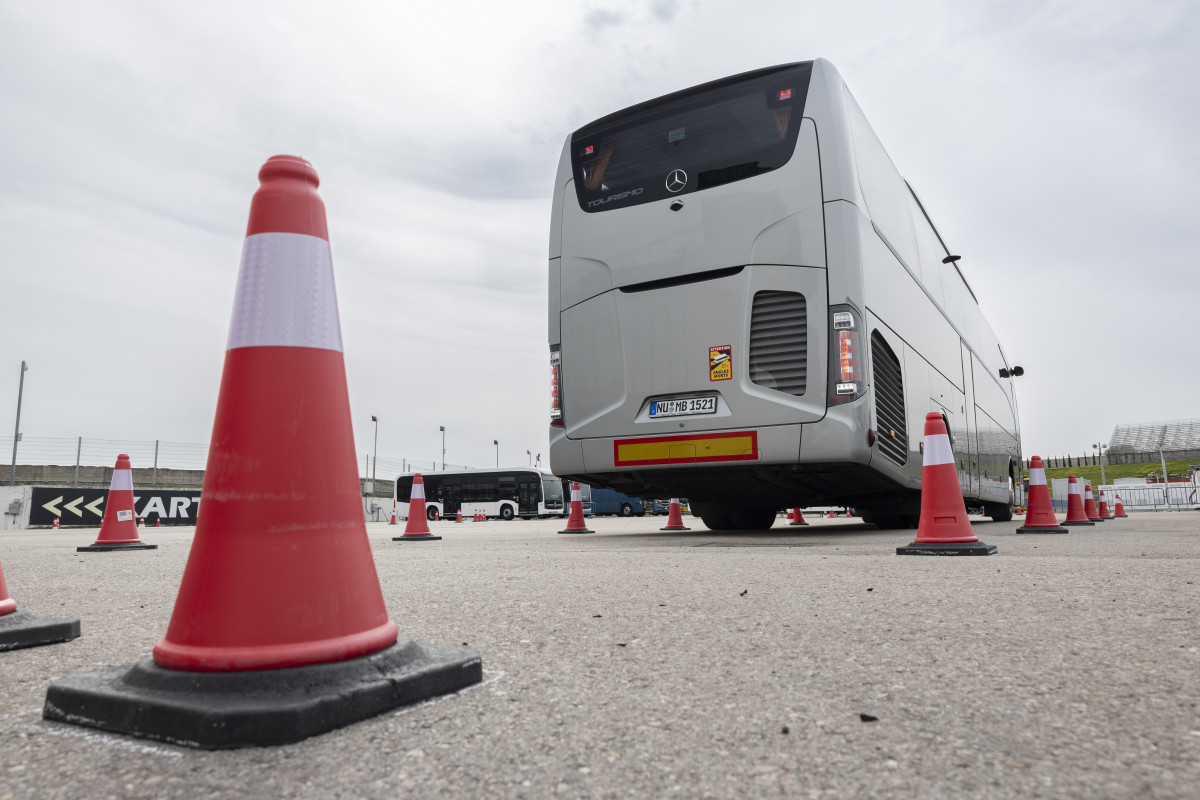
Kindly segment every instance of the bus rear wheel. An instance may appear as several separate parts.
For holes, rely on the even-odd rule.
[[[515,515],[513,508],[509,505],[503,505],[500,510],[500,516],[502,520],[509,521],[513,519]]]
[[[1004,522],[1011,521],[1014,515],[1010,505],[1003,503],[996,503],[984,502],[984,514],[996,522]]]
[[[620,515],[624,517],[628,517],[633,515],[633,511],[632,506],[628,503],[623,503],[620,508]]]
[[[428,506],[426,513],[428,521],[436,521],[439,517],[437,508],[433,506]]]

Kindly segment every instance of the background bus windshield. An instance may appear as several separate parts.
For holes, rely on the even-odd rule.
[[[776,169],[786,163],[794,149],[808,86],[810,64],[806,64],[714,88],[691,90],[621,112],[580,129],[572,138],[572,154],[576,191],[582,209],[592,212],[638,204],[729,183]]]

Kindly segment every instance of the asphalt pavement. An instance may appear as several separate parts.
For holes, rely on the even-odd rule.
[[[588,519],[593,535],[558,535],[562,520],[432,524],[441,542],[393,543],[403,526],[367,525],[390,617],[417,642],[469,643],[483,656],[484,682],[458,694],[392,712],[293,745],[208,752],[108,734],[40,718],[47,686],[62,676],[143,659],[165,632],[193,529],[142,529],[157,550],[80,554],[74,547],[94,541],[97,530],[0,532],[0,563],[18,607],[41,616],[79,616],[83,636],[68,643],[0,653],[0,798],[460,798],[621,797],[752,798],[1196,798],[1200,783],[1200,512],[1142,513],[1061,535],[1014,535],[1018,523],[974,522],[977,536],[1000,549],[995,557],[897,557],[915,531],[881,531],[856,519],[811,519],[808,527],[789,527],[782,519],[767,533],[714,533],[688,515],[689,532],[660,532],[666,517]]]

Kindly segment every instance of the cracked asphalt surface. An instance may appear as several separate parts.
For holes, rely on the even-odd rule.
[[[855,519],[821,520],[799,529],[780,519],[769,533],[717,534],[687,516],[692,532],[660,532],[664,518],[591,518],[592,535],[558,536],[562,520],[433,524],[442,542],[393,543],[402,527],[367,525],[390,616],[417,642],[469,643],[483,655],[484,684],[287,746],[214,752],[195,751],[41,720],[46,687],[61,676],[141,660],[166,630],[193,529],[143,529],[153,551],[77,554],[97,530],[0,532],[0,563],[18,606],[40,616],[78,616],[83,636],[70,643],[0,653],[0,798],[197,798],[598,797],[1195,798],[1200,781],[1200,513],[1140,514],[1062,535],[1013,535],[1018,523],[974,522],[978,537],[1000,548],[997,556],[962,558],[897,557],[915,531],[880,531]]]

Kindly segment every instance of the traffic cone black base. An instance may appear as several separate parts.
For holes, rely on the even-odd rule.
[[[924,543],[914,542],[909,545],[896,548],[897,555],[964,556],[984,556],[998,554],[997,546],[986,544],[980,541],[966,543]]]
[[[1016,529],[1014,533],[1021,534],[1065,534],[1070,531],[1060,525],[1053,527],[1040,526],[1032,527],[1022,526]]]
[[[482,662],[474,647],[445,645],[419,645],[401,635],[395,644],[373,654],[351,660],[289,668],[238,672],[201,672],[164,669],[148,658],[130,667],[118,667],[70,676],[49,687],[43,712],[43,719],[68,722],[102,730],[207,750],[289,744],[404,706],[463,689],[482,680]]]
[[[670,525],[665,527],[660,528],[660,531],[690,531],[690,528],[682,525],[674,526]]]
[[[5,651],[70,641],[80,636],[80,619],[44,618],[38,617],[23,610],[19,609],[11,613],[0,616],[0,651]]]
[[[393,537],[393,541],[426,541],[441,540],[443,537],[430,534],[421,534],[419,535],[404,535],[396,537]]]
[[[1067,520],[1060,523],[1060,525],[1067,526],[1094,526],[1095,523],[1091,521],[1071,521]]]
[[[594,533],[594,530],[583,528],[581,529],[566,529],[558,531],[559,534],[585,534]]]
[[[90,545],[77,547],[77,552],[107,552],[112,551],[135,550],[157,549],[157,544],[133,543],[121,543],[103,544],[97,543]]]

